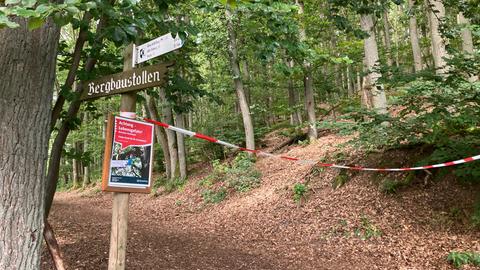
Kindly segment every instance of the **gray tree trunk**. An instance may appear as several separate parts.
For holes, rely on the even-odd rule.
[[[74,188],[78,188],[79,186],[79,181],[80,177],[79,168],[80,167],[79,162],[80,161],[75,158],[73,159],[72,160],[72,187]],[[74,144],[75,148],[75,152],[77,152],[78,148],[78,144],[76,141]]]
[[[84,164],[83,169],[83,180],[82,187],[84,188],[88,185],[90,184],[90,173],[89,166],[88,164]],[[83,151],[84,153],[88,151],[88,138],[85,138],[84,142],[83,140]],[[86,125],[88,125],[88,112],[85,112],[84,114],[84,118],[83,123]]]
[[[470,23],[468,19],[464,17],[463,13],[460,12],[457,16],[457,20],[458,24],[462,26],[461,34],[462,40],[462,48],[463,52],[467,54],[468,58],[469,57],[473,54],[474,50],[472,35],[471,31],[468,27],[470,26]],[[469,79],[469,81],[473,82],[478,80],[478,76],[476,75],[471,75]]]
[[[240,67],[239,69],[238,50],[236,40],[236,35],[234,27],[233,17],[234,17],[228,7],[225,11],[226,18],[227,22],[228,42],[228,49],[230,61],[236,92],[244,126],[245,135],[246,141],[246,147],[250,149],[255,149],[254,131],[253,126],[252,119],[249,107],[245,93],[244,86],[241,78]]]
[[[410,33],[409,33],[412,50],[414,63],[414,68],[416,72],[423,70],[423,63],[420,44],[419,42],[419,38],[417,24],[416,16],[414,12],[415,7],[414,9],[415,0],[408,0],[408,3],[410,12],[409,25],[409,29]]]
[[[388,11],[386,10],[384,10],[382,18],[383,19],[384,29],[383,28],[384,34],[384,39],[386,52],[387,64],[390,67],[394,66],[393,65],[392,54],[391,43],[390,30],[388,16]]]
[[[39,269],[44,225],[44,202],[46,179],[46,165],[50,133],[50,114],[55,76],[56,59],[59,36],[59,27],[50,20],[43,26],[33,31],[28,31],[26,19],[12,18],[21,25],[15,29],[0,29],[0,134],[0,265],[0,269]]]
[[[171,130],[166,130],[170,160],[170,179],[173,179],[179,176],[178,166],[178,152],[175,132]],[[162,108],[163,118],[164,122],[174,126],[174,121],[173,117],[172,110],[166,98],[165,90],[161,87],[159,91],[159,96]]]
[[[378,50],[377,44],[373,30],[374,27],[372,15],[370,14],[362,14],[360,19],[361,23],[361,27],[363,31],[369,34],[369,37],[365,38],[364,41],[365,61],[366,67],[369,73],[367,77],[367,83],[364,83],[364,89],[368,89],[371,94],[371,98],[373,107],[375,109],[380,113],[387,113],[387,103],[384,88],[382,84],[378,83],[378,79],[382,76],[376,69],[379,63]]]
[[[311,75],[311,65],[306,59],[304,62],[304,89],[305,107],[307,114],[307,119],[309,124],[308,135],[310,140],[316,140],[318,136],[316,125],[315,104],[313,86],[313,79]],[[298,12],[300,16],[303,16],[304,10],[304,3],[300,0],[296,0],[296,4],[299,8]],[[300,41],[306,41],[306,33],[304,27],[300,27]]]
[[[168,145],[168,141],[166,133],[164,127],[155,126],[155,133],[157,141],[160,143],[163,152],[166,176],[167,178],[171,177],[171,166],[170,153]],[[145,94],[146,101],[145,104],[149,113],[151,118],[156,121],[160,119],[156,105],[155,99],[147,94]]]
[[[289,76],[288,81],[288,97],[289,107],[291,108],[290,119],[290,123],[293,125],[297,125],[301,124],[302,121],[300,109],[296,108],[299,100],[298,93],[299,92],[295,90],[294,86],[294,82],[292,76]],[[294,65],[294,64],[293,60],[288,60],[287,64],[290,69],[293,69]]]
[[[440,33],[440,27],[441,21],[445,16],[445,8],[443,4],[442,0],[427,0],[428,6],[428,11],[431,30],[430,32],[431,36],[432,52],[434,63],[435,68],[437,74],[442,75],[446,73],[449,69],[445,60],[448,56],[446,49],[446,41],[442,37]]]
[[[179,168],[180,176],[183,180],[187,178],[187,165],[186,152],[184,139],[184,135],[180,133],[176,132],[178,150]],[[176,126],[180,128],[185,128],[184,117],[184,115],[180,113],[176,113],[175,119],[176,123]]]

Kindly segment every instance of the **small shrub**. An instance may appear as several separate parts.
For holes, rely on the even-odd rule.
[[[471,264],[475,266],[480,266],[480,254],[475,252],[458,252],[452,251],[454,252],[450,252],[447,258],[448,261],[453,264],[456,268],[460,268],[464,266],[464,265]]]
[[[296,183],[293,187],[293,197],[294,201],[298,203],[301,199],[306,197],[306,193],[308,192],[308,188],[305,184],[301,183]]]
[[[227,191],[225,187],[222,187],[217,190],[215,190],[207,189],[202,192],[202,197],[205,203],[218,203],[222,201],[226,198],[227,194]]]
[[[360,226],[354,229],[354,235],[358,237],[363,240],[367,240],[373,237],[380,237],[382,233],[380,229],[378,228],[371,222],[367,216],[362,216],[360,220]]]
[[[342,187],[342,186],[348,182],[349,178],[349,177],[346,171],[343,170],[333,179],[332,184],[332,188],[335,189]]]
[[[156,179],[152,187],[152,194],[157,194],[157,190],[161,187],[163,187],[163,188],[166,193],[170,193],[176,190],[181,190],[184,186],[185,185],[187,180],[185,179],[180,178],[176,178],[169,180],[165,177],[161,177]]]

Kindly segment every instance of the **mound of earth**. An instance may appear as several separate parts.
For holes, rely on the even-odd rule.
[[[198,182],[212,169],[205,166],[193,176],[182,190],[157,197],[132,193],[130,203],[126,269],[455,269],[445,260],[450,251],[480,251],[480,233],[469,227],[468,217],[478,190],[460,185],[452,177],[440,181],[418,182],[391,195],[381,192],[377,183],[369,172],[346,174],[347,180],[342,187],[334,189],[331,184],[339,177],[339,170],[316,168],[312,166],[268,157],[260,157],[255,165],[262,174],[262,185],[248,192],[230,194],[227,199],[217,204],[204,204]],[[111,216],[111,193],[98,193],[96,189],[85,192],[61,192],[56,195],[50,219],[63,252],[68,269],[107,269]],[[305,159],[331,158],[338,147],[346,138],[330,134],[307,146],[288,146],[286,154]],[[292,188],[295,183],[308,183],[309,190],[305,198],[298,203],[293,200]],[[42,269],[53,269],[48,253],[44,250]]]

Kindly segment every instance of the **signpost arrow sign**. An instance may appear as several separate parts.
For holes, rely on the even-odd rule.
[[[161,55],[177,49],[183,47],[183,42],[178,35],[174,38],[171,33],[166,34],[155,39],[136,47],[133,54],[133,63],[138,64],[146,61]]]

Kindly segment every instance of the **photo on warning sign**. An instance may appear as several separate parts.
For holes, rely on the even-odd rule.
[[[105,186],[102,181],[103,190],[108,191],[108,187],[138,189],[146,189],[150,188],[152,171],[153,149],[153,136],[154,128],[152,124],[127,118],[115,116],[113,120],[113,124],[111,128],[112,132],[109,147],[106,148],[106,154],[108,155],[105,176]]]
[[[150,170],[150,160],[151,146],[130,146],[124,149],[121,148],[122,145],[119,143],[115,143],[113,149],[111,165],[111,175],[119,180],[123,177],[123,182],[127,181],[128,183],[129,177],[137,183],[148,183],[148,178]],[[114,179],[111,180],[114,182]]]

